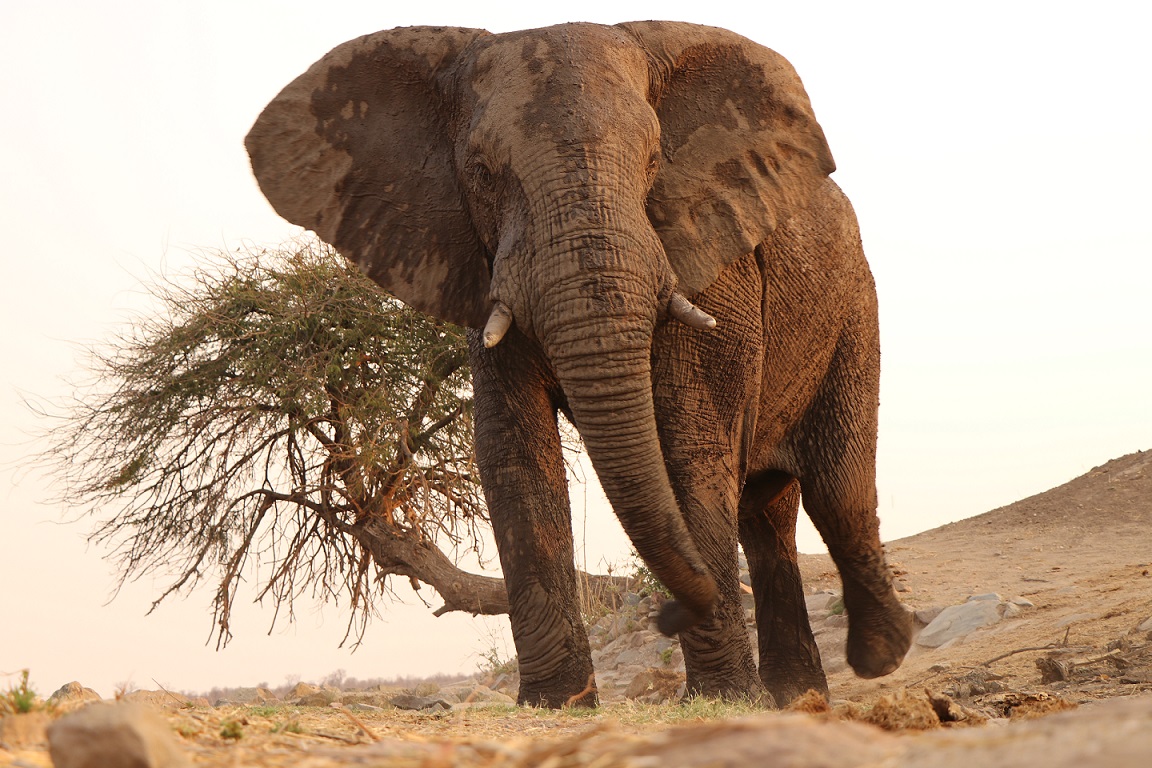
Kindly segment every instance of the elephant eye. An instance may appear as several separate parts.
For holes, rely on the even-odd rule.
[[[646,170],[649,187],[653,183],[661,164],[661,155],[659,150],[655,150],[652,154],[649,159],[648,165]]]
[[[470,163],[472,176],[478,184],[485,186],[490,186],[493,182],[494,175],[488,164],[480,158],[476,158]]]

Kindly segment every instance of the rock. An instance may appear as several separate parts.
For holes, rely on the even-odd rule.
[[[101,702],[92,704],[76,712],[63,716],[47,728],[50,755],[55,768],[183,768],[190,765],[164,719],[152,710],[138,704]]]
[[[849,620],[847,614],[834,614],[827,617],[824,621],[825,626],[833,628],[847,628],[849,624]]]
[[[55,691],[48,699],[48,703],[58,708],[69,710],[90,702],[103,700],[101,696],[94,690],[84,687],[81,683],[74,681],[65,684]]]
[[[257,705],[265,705],[281,703],[280,699],[269,689],[260,687],[249,687],[234,690],[228,700],[228,704],[234,704],[250,706]],[[221,706],[218,702],[215,706]]]
[[[295,685],[287,695],[287,700],[292,701],[321,692],[320,687],[308,683],[300,682]]]
[[[968,597],[968,602],[983,601],[992,601],[998,604],[1004,601],[998,593],[982,593],[982,594],[974,595]]]
[[[476,704],[515,704],[515,700],[505,694],[496,691],[486,686],[477,684],[463,684],[441,689],[441,697],[454,699],[453,703]]]
[[[327,707],[338,698],[331,691],[319,690],[317,692],[305,695],[294,701],[297,706]]]
[[[135,704],[151,707],[180,708],[193,705],[192,700],[188,697],[178,693],[166,691],[133,691],[121,697],[120,701],[124,703]]]
[[[1152,617],[1150,617],[1138,626],[1138,631],[1152,631]]]
[[[836,593],[825,591],[805,596],[805,604],[807,612],[811,613],[816,612],[826,612],[839,597]]]
[[[398,694],[395,689],[386,691],[353,691],[347,692],[337,697],[335,701],[345,705],[365,705],[379,709],[393,709],[392,699]]]
[[[626,689],[624,694],[625,698],[646,703],[662,703],[673,700],[684,681],[684,676],[679,673],[664,669],[650,668],[642,671],[634,676]]]
[[[915,642],[922,647],[937,648],[947,643],[964,637],[978,629],[996,624],[1003,618],[999,601],[981,598],[959,605],[950,606],[942,610],[938,616],[922,630]]]
[[[943,611],[945,606],[934,606],[932,607],[919,609],[914,612],[914,619],[920,626],[927,626]]]
[[[393,696],[390,701],[391,705],[399,709],[414,711],[446,711],[452,709],[452,704],[439,697],[428,697],[405,693],[401,693]]]

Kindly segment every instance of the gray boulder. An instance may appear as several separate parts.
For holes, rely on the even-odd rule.
[[[107,703],[99,702],[60,718],[47,728],[50,755],[55,768],[186,768],[190,764],[180,749],[167,723],[155,712],[144,706],[128,703]]]
[[[1003,619],[1003,609],[999,597],[978,596],[963,604],[950,606],[944,609],[925,627],[915,641],[919,646],[930,648],[938,648],[948,643],[964,637],[979,629],[994,625]]]

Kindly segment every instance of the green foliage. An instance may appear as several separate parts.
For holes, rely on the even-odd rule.
[[[516,657],[507,658],[494,646],[481,654],[481,660],[476,667],[480,675],[495,677],[508,674],[515,674],[518,669],[518,662]]]
[[[669,599],[673,597],[671,593],[641,559],[637,553],[633,550],[632,554],[635,564],[635,577],[639,582],[638,594],[645,596],[659,595]]]
[[[302,734],[305,732],[303,727],[300,724],[298,718],[293,717],[285,721],[278,722],[273,725],[270,733],[283,733]]]
[[[662,665],[667,666],[671,665],[672,660],[676,650],[676,646],[671,646],[660,652],[660,657]]]
[[[155,571],[178,574],[153,606],[215,574],[214,620],[219,645],[228,641],[230,613],[240,582],[257,580],[257,599],[272,598],[278,617],[293,617],[292,603],[301,594],[350,606],[349,632],[360,636],[390,573],[413,577],[410,565],[373,552],[373,542],[396,540],[424,547],[431,542],[453,554],[477,547],[487,517],[473,464],[471,387],[464,330],[406,308],[317,240],[302,240],[271,250],[208,254],[199,268],[149,287],[161,307],[91,354],[91,379],[68,404],[43,414],[56,419],[47,456],[68,488],[61,501],[99,518],[90,539],[108,547],[124,581]]]
[[[228,719],[222,723],[219,733],[221,738],[229,740],[240,740],[243,736],[243,722],[233,719]]]
[[[15,686],[11,687],[0,699],[0,714],[5,712],[15,714],[29,713],[38,708],[40,704],[39,697],[29,684],[29,669],[21,670],[20,682]]]

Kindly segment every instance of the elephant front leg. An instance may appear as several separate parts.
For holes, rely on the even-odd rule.
[[[747,558],[755,602],[759,655],[759,672],[762,681],[779,706],[785,706],[809,690],[815,690],[827,698],[828,688],[818,648],[811,630],[804,598],[795,537],[800,491],[797,481],[784,473],[768,472],[748,480],[741,495],[739,524],[741,541]]]
[[[671,481],[686,524],[720,591],[713,617],[681,633],[689,694],[748,699],[770,704],[754,664],[739,580],[737,510],[755,419],[754,403],[758,392],[763,361],[761,279],[755,259],[751,255],[731,265],[712,288],[696,297],[697,306],[719,319],[715,330],[701,331],[673,321],[657,328],[653,357],[654,397],[662,446]]]
[[[594,707],[598,703],[586,630],[578,606],[570,509],[565,471],[547,368],[537,363],[527,342],[510,337],[490,351],[472,339],[472,367],[475,402],[475,434],[477,457],[509,600],[511,628],[518,657],[520,680],[518,704],[552,708],[573,705]]]

